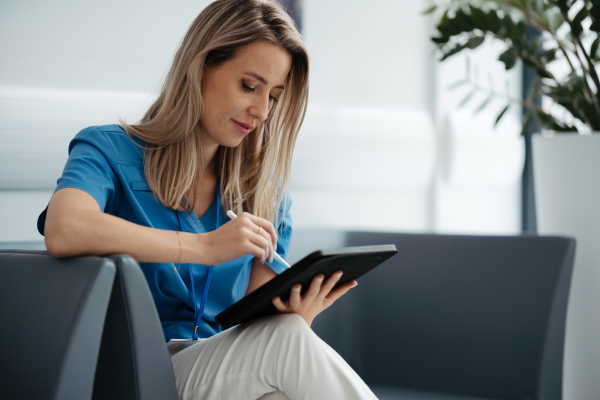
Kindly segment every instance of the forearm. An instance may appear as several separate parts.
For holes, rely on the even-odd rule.
[[[272,269],[265,264],[259,262],[255,259],[253,262],[251,272],[247,289],[245,296],[252,292],[256,289],[272,279],[277,275]]]
[[[80,212],[75,211],[67,217],[62,217],[49,212],[45,232],[46,245],[51,254],[57,257],[64,257],[82,255],[100,255],[118,253],[128,254],[134,257],[138,262],[189,262],[190,251],[180,253],[179,242],[176,232],[145,227],[102,212]],[[183,242],[186,242],[186,249],[193,247],[189,242],[188,234],[180,233],[183,248]]]
[[[119,253],[132,255],[138,262],[186,262],[203,263],[209,254],[204,250],[205,235],[201,235],[149,228],[102,212],[98,204],[88,193],[75,189],[61,189],[52,198],[49,205],[44,231],[46,246],[51,254],[57,257],[65,257],[83,255],[99,255]]]
[[[102,212],[98,203],[91,195],[79,189],[65,188],[56,192],[49,203],[44,232],[46,239],[46,246],[52,255],[59,257],[83,255],[99,255],[117,253],[131,254],[138,262],[188,262],[196,264],[216,265],[250,253],[261,262],[271,257],[276,239],[273,225],[267,221],[246,213],[211,232],[198,234],[156,229],[138,225],[126,220]]]

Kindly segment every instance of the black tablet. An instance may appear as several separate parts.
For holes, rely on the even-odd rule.
[[[396,247],[392,245],[368,246],[350,247],[339,249],[315,251],[296,263],[288,269],[234,304],[216,316],[216,322],[221,324],[223,330],[238,324],[263,316],[278,313],[272,302],[273,297],[279,296],[282,300],[287,301],[292,287],[297,284],[302,284],[302,293],[307,290],[314,277],[318,274],[323,274],[326,279],[335,272],[341,270],[343,274],[336,287],[344,283],[358,278],[397,253]]]

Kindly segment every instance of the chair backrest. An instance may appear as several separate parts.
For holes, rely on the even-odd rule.
[[[78,257],[61,260],[54,259],[46,252],[23,250],[0,250],[0,315],[5,325],[15,327],[11,331],[0,329],[0,399],[103,399],[178,400],[174,375],[156,308],[142,271],[134,259],[125,255],[114,255],[106,257]],[[103,268],[100,279],[85,281],[82,276],[92,275],[89,265],[98,264]],[[40,322],[39,313],[45,317]],[[56,373],[61,368],[67,372]],[[79,293],[78,298],[70,292]],[[45,356],[50,351],[52,358]],[[106,267],[110,276],[106,277]]]
[[[139,399],[144,400],[178,400],[173,368],[169,357],[157,311],[145,278],[137,262],[129,256],[115,255],[110,257],[117,264],[117,274],[108,309],[101,346],[93,398],[99,400]]]
[[[399,251],[397,255],[359,280],[359,287],[315,321],[315,330],[351,364],[369,385],[405,388],[421,391],[499,399],[531,398],[560,399],[562,395],[563,352],[566,314],[575,245],[574,239],[555,237],[519,237],[432,235],[350,232],[344,235],[343,246],[394,243]],[[306,248],[314,234],[306,232],[295,236]],[[317,242],[311,250],[321,247]]]
[[[0,318],[3,324],[0,333],[0,399],[87,399],[91,397],[103,327],[116,270],[114,260],[96,257],[82,257],[58,260],[43,252],[25,252],[5,250],[0,252]]]

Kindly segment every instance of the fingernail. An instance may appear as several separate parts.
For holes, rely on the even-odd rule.
[[[296,287],[293,288],[295,289],[293,290],[298,291],[302,288],[298,286]]]
[[[319,282],[323,280],[323,276],[319,276],[317,279],[318,282],[319,280]]]
[[[343,272],[339,272],[336,274],[336,278],[340,278],[343,274]]]

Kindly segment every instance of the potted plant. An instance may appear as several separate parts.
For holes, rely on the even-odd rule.
[[[600,368],[600,271],[600,215],[597,209],[597,200],[600,196],[600,184],[597,177],[600,166],[600,134],[593,134],[600,132],[600,80],[597,69],[600,58],[600,0],[448,0],[425,11],[436,15],[436,32],[432,39],[437,46],[442,60],[478,47],[488,40],[501,41],[506,47],[497,57],[507,70],[514,68],[519,60],[535,72],[535,78],[525,99],[510,99],[495,119],[497,124],[510,107],[516,106],[525,108],[522,133],[526,131],[535,118],[547,135],[532,135],[533,163],[538,231],[545,234],[552,233],[566,234],[577,238],[577,254],[570,299],[565,350],[564,398],[574,399],[597,398],[600,388],[596,373]],[[478,82],[471,82],[474,91],[482,89]],[[493,96],[506,96],[489,89],[484,89]],[[532,40],[530,31],[538,32]]]
[[[520,61],[535,70],[536,76],[526,99],[517,102],[527,110],[523,123],[525,130],[536,117],[541,127],[554,132],[581,132],[600,131],[600,79],[595,67],[600,60],[600,0],[450,0],[431,7],[425,13],[437,13],[439,17],[436,24],[437,35],[431,38],[440,52],[442,61],[465,50],[477,48],[487,40],[499,40],[507,46],[498,58],[509,71]],[[542,107],[534,101],[540,95],[553,101],[552,106]],[[527,29],[532,28],[541,34],[533,40],[528,40]],[[515,104],[510,101],[499,115],[496,122],[500,120],[508,108]],[[560,64],[567,67],[566,74],[555,71]]]

